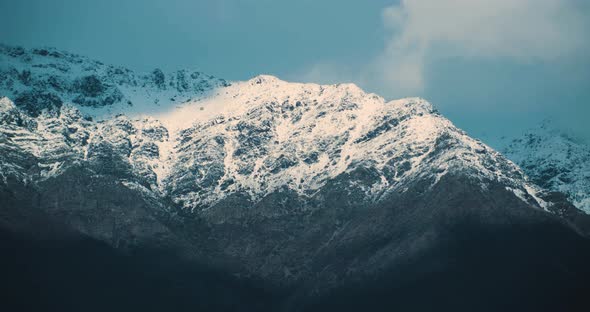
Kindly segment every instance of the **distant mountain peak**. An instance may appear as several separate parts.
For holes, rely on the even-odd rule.
[[[531,178],[534,182],[548,189],[565,193],[578,208],[590,213],[590,147],[556,126],[554,121],[547,119],[540,123],[538,127],[526,131],[522,136],[512,139],[506,139],[502,150],[508,157],[516,162]]]

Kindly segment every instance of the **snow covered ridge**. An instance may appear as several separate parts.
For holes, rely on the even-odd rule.
[[[534,182],[545,188],[564,193],[576,207],[590,214],[590,147],[570,136],[560,131],[549,121],[545,121],[537,128],[528,130],[521,137],[505,141],[502,150],[507,156],[521,166]]]
[[[63,103],[72,103],[84,111],[95,114],[101,113],[126,112],[130,113],[153,112],[169,108],[161,105],[172,102],[183,102],[217,87],[230,85],[225,81],[199,72],[183,70],[167,73],[157,69],[145,74],[137,74],[126,68],[108,65],[76,55],[52,49],[40,49],[26,50],[19,47],[0,46],[0,86],[4,96],[8,96],[22,109],[33,115],[37,115],[43,109],[59,108]]]
[[[1,46],[0,52],[0,144],[4,156],[0,165],[0,174],[4,177],[15,175],[32,181],[58,175],[74,163],[91,163],[101,170],[106,169],[149,190],[156,196],[166,196],[186,209],[204,211],[235,193],[255,202],[270,194],[286,190],[304,198],[311,198],[328,183],[341,183],[349,192],[362,193],[365,201],[377,201],[391,192],[403,192],[410,183],[421,180],[434,184],[445,174],[467,174],[480,181],[482,189],[490,183],[500,183],[532,206],[546,208],[550,206],[538,196],[540,189],[528,182],[519,167],[480,141],[471,138],[438,113],[431,104],[419,97],[388,101],[374,94],[369,94],[352,84],[324,85],[285,82],[271,76],[259,76],[247,81],[230,83],[198,72],[180,71],[166,74],[157,70],[144,75],[52,49],[30,50]]]

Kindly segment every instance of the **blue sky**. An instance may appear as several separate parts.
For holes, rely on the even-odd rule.
[[[193,68],[230,80],[243,80],[262,73],[275,75],[286,80],[328,83],[353,82],[367,90],[391,98],[421,96],[429,100],[457,125],[493,145],[501,135],[515,135],[545,118],[554,118],[562,126],[590,140],[590,57],[589,32],[590,3],[582,0],[411,0],[402,1],[302,0],[295,1],[273,0],[111,0],[95,1],[73,0],[14,0],[0,2],[0,42],[28,47],[52,46],[137,70]]]

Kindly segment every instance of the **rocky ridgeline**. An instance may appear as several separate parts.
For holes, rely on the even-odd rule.
[[[0,87],[3,91],[3,95],[11,98],[18,107],[33,116],[38,116],[44,109],[53,110],[58,109],[64,103],[70,103],[85,107],[102,107],[120,103],[132,106],[132,92],[139,89],[143,92],[158,94],[170,91],[182,101],[216,87],[229,85],[223,80],[217,79],[199,72],[193,72],[182,70],[166,74],[159,69],[155,69],[150,73],[138,75],[126,68],[112,66],[80,56],[51,49],[36,49],[28,50],[18,47],[0,46]],[[158,97],[154,97],[151,101],[159,101]]]

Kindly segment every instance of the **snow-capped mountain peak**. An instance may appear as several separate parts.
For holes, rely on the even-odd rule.
[[[156,306],[144,292],[164,297],[163,306],[199,310],[220,299],[224,309],[311,310],[327,311],[325,298],[336,298],[335,310],[361,310],[383,296],[388,303],[407,299],[409,309],[430,310],[440,304],[415,305],[425,289],[438,293],[437,298],[449,303],[448,295],[458,294],[449,309],[480,307],[481,289],[511,287],[513,295],[496,305],[500,308],[517,303],[528,311],[556,305],[555,296],[571,303],[572,276],[582,292],[580,303],[586,300],[588,245],[590,217],[575,208],[560,194],[537,187],[515,163],[453,125],[423,98],[407,98],[390,101],[350,84],[325,85],[287,82],[266,74],[244,81],[230,82],[191,70],[136,72],[53,49],[29,50],[0,46],[0,234],[9,242],[8,264],[17,263],[27,272],[10,272],[25,297],[29,295],[22,276],[36,282],[38,265],[48,288],[63,284],[66,293],[90,280],[123,282],[112,293],[114,310]],[[572,170],[589,153],[553,135],[540,139],[532,135],[510,147],[530,146],[543,160],[532,165],[542,168],[554,156],[544,149],[549,143],[559,147]],[[88,288],[80,287],[80,310],[87,308]],[[90,266],[107,266],[96,275],[78,274]],[[55,310],[50,296],[42,296],[41,307]],[[61,271],[81,276],[65,283]],[[208,289],[221,289],[223,295],[207,297]],[[504,294],[483,294],[493,303]],[[569,287],[556,293],[555,280]],[[354,293],[368,294],[367,301],[359,301]],[[45,274],[47,258],[51,261],[52,274]],[[458,276],[462,289],[448,282]],[[251,296],[263,304],[246,305]],[[520,299],[534,301],[529,310]],[[516,160],[529,160],[529,156],[518,153]],[[35,282],[29,288],[37,292],[42,288]],[[123,287],[138,295],[128,298]],[[560,181],[573,175],[557,174]],[[76,306],[66,299],[65,309]],[[270,296],[257,295],[271,288]],[[464,302],[465,294],[477,301]],[[442,286],[450,289],[448,294],[439,291]],[[187,304],[186,298],[193,298],[195,305]],[[540,288],[538,276],[546,277]],[[243,298],[234,296],[244,288]]]
[[[426,100],[414,97],[386,102],[381,96],[365,92],[354,84],[323,85],[306,83],[290,83],[268,75],[260,75],[247,81],[230,83],[198,72],[180,71],[165,73],[159,70],[142,74],[53,50],[27,50],[1,47],[0,87],[3,95],[11,99],[24,118],[39,123],[36,128],[18,129],[27,143],[21,148],[31,151],[53,151],[33,154],[41,159],[40,178],[58,174],[72,163],[99,159],[103,153],[119,155],[130,174],[139,176],[144,186],[188,209],[204,210],[232,196],[246,196],[252,203],[278,191],[292,192],[303,198],[312,198],[327,185],[344,176],[355,176],[345,187],[349,192],[358,192],[364,200],[374,201],[393,192],[403,192],[412,181],[426,180],[433,184],[446,174],[468,174],[481,182],[483,187],[490,181],[504,185],[527,202],[538,207],[548,205],[535,196],[536,188],[528,183],[518,167],[484,144],[471,138],[445,118]],[[12,136],[5,139],[12,144],[19,145]],[[9,100],[3,99],[3,107],[12,107]]]

